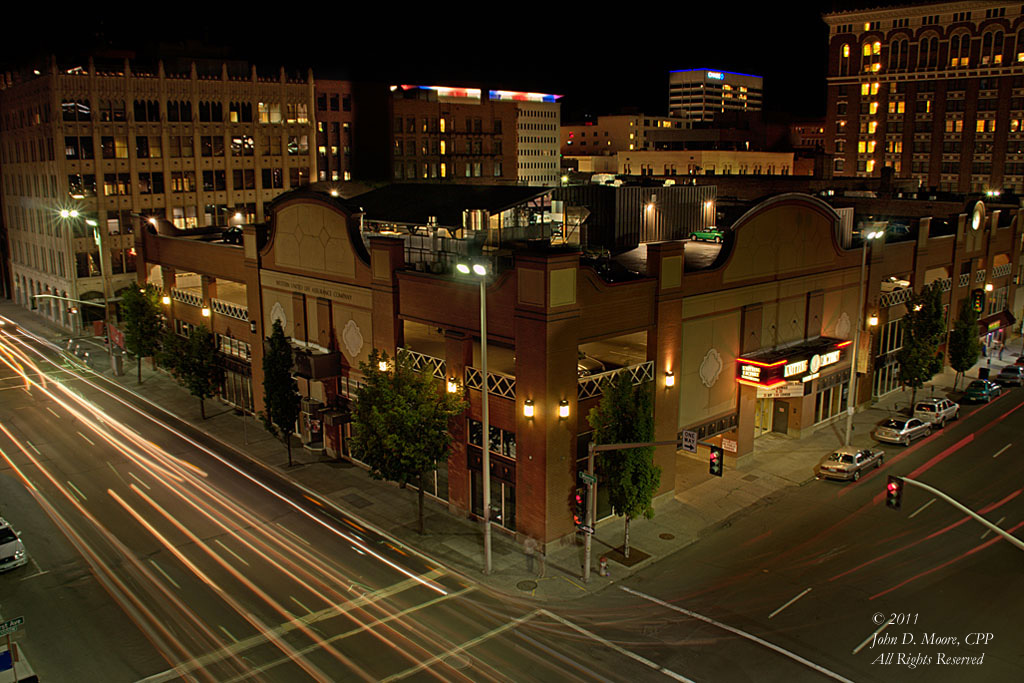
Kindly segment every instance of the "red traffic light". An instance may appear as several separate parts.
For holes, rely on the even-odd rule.
[[[902,491],[903,487],[903,482],[901,478],[896,476],[889,475],[886,490],[886,503],[887,507],[897,510],[901,508]]]

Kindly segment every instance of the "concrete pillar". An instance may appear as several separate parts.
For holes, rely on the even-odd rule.
[[[470,487],[469,470],[467,464],[467,438],[466,413],[453,418],[450,429],[454,439],[448,462],[449,500],[449,510],[453,513],[467,513],[470,509]],[[468,393],[464,387],[465,367],[472,365],[473,355],[472,337],[464,333],[455,331],[446,331],[445,336],[445,357],[447,378],[455,378],[461,395],[465,399]]]

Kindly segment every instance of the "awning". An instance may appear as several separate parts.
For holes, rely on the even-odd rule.
[[[979,330],[979,335],[983,336],[991,332],[1008,327],[1010,327],[1016,323],[1015,317],[1008,311],[1004,310],[978,320]]]

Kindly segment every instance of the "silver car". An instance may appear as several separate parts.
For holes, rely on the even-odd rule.
[[[959,404],[945,398],[936,398],[932,397],[918,401],[915,405],[913,416],[923,422],[930,423],[940,428],[944,427],[947,422],[958,419],[959,415]]]
[[[1009,385],[1024,386],[1024,366],[1016,365],[1010,365],[1001,369],[995,377],[995,381],[1003,385]]]
[[[0,571],[4,571],[25,565],[28,561],[24,546],[20,539],[21,533],[14,530],[7,521],[0,517]]]
[[[828,478],[858,481],[862,472],[872,467],[880,467],[884,457],[884,450],[861,448],[850,446],[843,446],[824,458],[819,465],[817,474],[818,478]]]
[[[875,429],[874,438],[880,441],[909,445],[913,439],[924,436],[928,436],[931,432],[931,424],[914,417],[910,418],[890,418],[882,421]]]

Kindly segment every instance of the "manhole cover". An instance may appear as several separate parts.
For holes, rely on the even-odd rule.
[[[456,653],[444,658],[444,662],[453,669],[460,670],[468,668],[470,666],[470,662],[469,658],[463,655]]]
[[[674,534],[668,533],[662,533],[658,535],[661,540],[671,540],[675,539]]]
[[[528,580],[524,580],[517,583],[516,585],[518,589],[525,592],[532,591],[536,589],[538,585],[536,581]]]

